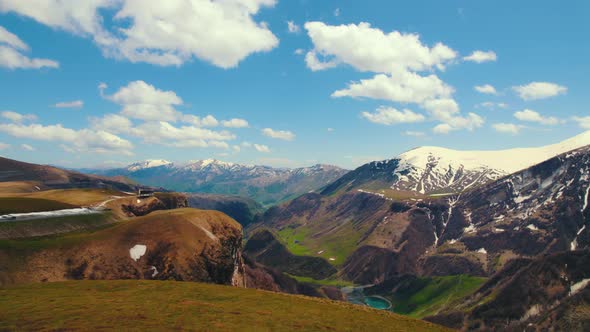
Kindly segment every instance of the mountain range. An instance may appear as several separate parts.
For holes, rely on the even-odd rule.
[[[143,184],[165,188],[172,191],[243,196],[252,199],[263,205],[267,206],[291,199],[305,193],[318,190],[343,175],[348,171],[335,166],[318,164],[313,166],[292,169],[286,168],[275,168],[268,166],[235,164],[212,159],[206,159],[181,164],[177,164],[163,160],[148,160],[134,163],[123,168],[100,170],[84,170],[84,171],[106,176],[122,176]]]

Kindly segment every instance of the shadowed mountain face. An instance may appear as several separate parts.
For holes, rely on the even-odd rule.
[[[33,191],[45,189],[86,188],[103,188],[127,191],[134,191],[136,186],[123,179],[117,179],[79,173],[74,171],[70,171],[50,166],[33,164],[18,161],[0,157],[0,181],[6,186],[12,184],[17,187],[22,191]]]
[[[318,190],[348,172],[335,166],[325,165],[317,165],[310,167],[293,169],[279,168],[274,168],[266,166],[252,166],[229,163],[213,160],[202,160],[186,165],[177,165],[164,161],[150,161],[133,164],[126,168],[99,171],[93,170],[97,173],[112,176],[124,176],[146,185],[159,186],[175,191],[243,196],[253,199],[263,205],[270,205],[293,198],[305,193]]]

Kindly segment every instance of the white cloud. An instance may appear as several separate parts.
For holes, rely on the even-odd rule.
[[[453,88],[447,85],[435,75],[423,76],[407,71],[404,71],[390,76],[383,74],[377,74],[372,78],[350,83],[346,89],[338,90],[333,93],[331,97],[355,97],[353,98],[366,97],[376,99],[386,100],[403,103],[422,103],[428,100],[450,96],[454,92]]]
[[[313,71],[319,71],[328,69],[336,67],[338,64],[338,62],[332,59],[330,60],[320,60],[316,52],[312,50],[312,51],[307,52],[306,57],[305,55],[305,60],[307,67]]]
[[[491,51],[484,51],[476,50],[468,56],[464,57],[463,60],[478,63],[488,62],[497,60],[497,56],[495,52]]]
[[[270,148],[269,147],[265,145],[253,144],[254,148],[259,152],[268,153],[270,152]]]
[[[524,126],[510,123],[497,123],[492,125],[492,126],[497,132],[513,134],[514,135],[518,134],[523,127],[524,129]]]
[[[515,112],[514,117],[521,121],[534,122],[545,125],[556,125],[563,122],[563,121],[555,117],[545,117],[535,111],[528,109],[524,109],[526,110]]]
[[[278,40],[263,22],[256,22],[253,17],[259,12],[260,8],[274,6],[276,0],[231,0],[221,1],[199,0],[172,0],[152,2],[148,7],[143,0],[92,0],[83,2],[77,1],[47,0],[26,1],[18,0],[3,0],[0,4],[0,12],[14,12],[31,18],[43,24],[70,32],[80,36],[89,37],[100,47],[105,55],[112,57],[126,59],[132,62],[145,62],[158,65],[181,65],[195,57],[223,68],[229,68],[237,66],[239,62],[252,53],[270,51],[278,45]],[[102,25],[105,20],[101,13],[116,13],[109,21],[115,25],[108,30]]]
[[[571,118],[573,119],[572,120],[576,121],[580,127],[586,129],[590,129],[590,116],[579,117],[575,116]]]
[[[0,67],[3,67],[11,69],[37,69],[45,67],[52,68],[59,68],[59,63],[53,60],[37,58],[30,58],[22,53],[30,50],[29,46],[20,39],[19,37],[5,29],[4,27],[0,26]],[[0,1],[0,11],[2,8],[2,4]]]
[[[291,141],[295,138],[295,134],[290,131],[278,130],[274,130],[270,128],[264,128],[262,131],[263,135],[273,138],[278,139],[289,141]]]
[[[424,132],[418,131],[405,131],[403,134],[407,136],[418,137],[422,137],[426,135]]]
[[[35,151],[36,149],[32,146],[28,144],[21,144],[21,148],[27,151]]]
[[[288,29],[289,32],[292,33],[299,33],[301,30],[300,26],[296,24],[292,21],[287,21]]]
[[[238,145],[233,145],[232,148],[232,150],[236,153],[240,152],[241,151],[241,147]]]
[[[192,126],[183,126],[177,127],[165,121],[157,121],[155,122],[146,122],[133,128],[130,133],[134,136],[141,138],[146,142],[179,147],[219,147],[226,148],[229,146],[223,141],[235,140],[235,135],[227,131],[218,131]]]
[[[295,50],[294,53],[294,54],[298,55],[302,55],[305,51],[303,49],[299,48]]]
[[[174,106],[179,105],[183,103],[181,98],[177,96],[175,92],[171,91],[166,91],[160,90],[149,84],[143,81],[134,81],[121,88],[115,94],[105,97],[112,101],[123,106],[121,113],[127,117],[139,119],[147,121],[171,121],[173,122],[182,117],[181,113],[175,110]]]
[[[496,88],[489,84],[484,84],[486,85],[476,86],[473,88],[478,92],[485,94],[489,94],[496,95],[497,93]]]
[[[59,108],[82,108],[84,104],[82,100],[74,100],[76,101],[63,102],[59,102],[54,105],[54,107]]]
[[[483,102],[479,104],[476,105],[476,107],[481,107],[489,109],[497,109],[495,108],[501,109],[505,109],[509,106],[505,103],[499,102],[499,103],[487,101],[488,102]]]
[[[33,121],[37,119],[37,116],[33,114],[23,114],[25,115],[16,112],[10,111],[2,111],[0,114],[2,117],[16,123],[19,123],[27,121]]]
[[[388,73],[407,69],[420,71],[436,67],[441,68],[457,56],[456,52],[440,42],[431,48],[423,44],[417,34],[407,34],[396,31],[385,33],[381,30],[371,27],[369,23],[365,23],[334,26],[327,25],[322,22],[306,22],[305,27],[314,45],[314,52],[326,57],[334,57],[333,63],[342,63],[347,64],[361,71],[378,72],[384,72]]]
[[[0,131],[15,137],[46,141],[62,142],[70,151],[83,152],[106,153],[115,153],[130,154],[133,147],[132,143],[113,134],[100,130],[96,131],[87,129],[76,130],[63,127],[61,124],[44,126],[45,125],[35,124],[26,125],[25,124],[0,124]]]
[[[129,119],[123,116],[116,114],[107,114],[100,118],[92,118],[90,119],[93,129],[97,130],[101,130],[113,133],[127,133],[131,132],[133,124]]]
[[[520,98],[526,101],[531,100],[543,99],[567,93],[567,87],[559,85],[554,83],[546,82],[532,82],[526,85],[516,86],[512,87],[514,91],[518,94]]]
[[[1,142],[0,143],[0,150],[4,150],[7,149],[11,147],[10,144],[5,143]]]
[[[26,51],[29,50],[29,46],[20,39],[19,37],[5,29],[4,27],[0,26],[0,43],[3,44],[10,46],[15,49],[20,50]]]
[[[333,132],[336,130],[333,128],[327,128],[327,131],[329,132]]]
[[[372,113],[368,112],[362,112],[361,116],[371,122],[386,125],[390,125],[402,123],[412,123],[424,121],[425,117],[421,114],[412,112],[411,110],[405,109],[401,111],[391,107],[387,107],[381,106],[376,111]]]
[[[228,120],[224,120],[221,122],[224,127],[231,128],[245,128],[249,127],[249,123],[246,120],[237,118],[235,118]]]
[[[208,115],[203,118],[194,115],[184,114],[181,119],[182,121],[193,125],[197,127],[215,127],[219,125],[219,121],[213,116],[212,115]]]
[[[474,113],[468,113],[467,117],[455,116],[451,117],[443,123],[438,125],[433,128],[433,132],[439,134],[448,134],[449,132],[464,129],[471,131],[481,127],[485,121],[482,117]]]
[[[340,8],[336,8],[333,13],[333,14],[335,17],[339,17],[340,15]]]

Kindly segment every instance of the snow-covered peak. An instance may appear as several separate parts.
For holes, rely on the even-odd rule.
[[[127,169],[129,171],[134,172],[139,170],[151,168],[163,166],[172,164],[171,162],[161,159],[149,159],[151,160],[147,160],[134,163],[128,166]]]
[[[213,166],[221,168],[230,168],[237,165],[233,163],[220,161],[215,159],[206,159],[202,160],[193,160],[189,161],[187,165],[183,168],[193,170],[201,169],[205,168],[209,166]]]
[[[539,147],[527,148],[518,148],[505,150],[489,151],[464,151],[428,146],[414,149],[401,154],[398,158],[405,163],[418,166],[425,165],[434,159],[441,165],[453,165],[457,166],[461,165],[466,169],[488,168],[493,169],[500,170],[509,174],[529,167],[558,155],[590,144],[590,130],[556,144]]]
[[[480,185],[507,175],[527,168],[561,154],[590,144],[590,130],[581,134],[556,144],[531,148],[520,148],[492,151],[463,151],[431,146],[420,147],[406,152],[394,158],[399,163],[395,173],[397,180],[392,184],[391,189],[416,191],[422,193],[429,193],[438,191],[442,189],[454,192],[459,192],[474,186]]]

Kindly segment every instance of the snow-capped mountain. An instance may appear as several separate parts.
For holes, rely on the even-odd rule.
[[[535,148],[521,148],[493,151],[462,151],[430,146],[417,148],[406,152],[392,159],[365,164],[330,186],[329,190],[336,190],[343,187],[347,188],[390,189],[425,194],[448,193],[455,193],[484,184],[529,167],[568,151],[582,147],[590,144],[590,130],[579,135],[559,143]]]
[[[127,170],[131,172],[135,172],[141,170],[146,169],[163,166],[167,165],[171,165],[172,163],[168,161],[160,159],[156,159],[158,160],[147,160],[134,163],[126,167]]]
[[[164,160],[148,160],[134,163],[124,168],[96,171],[101,174],[112,176],[124,176],[142,184],[161,187],[175,191],[233,195],[237,195],[251,198],[264,205],[273,204],[312,191],[320,189],[345,174],[346,170],[330,165],[316,165],[309,167],[291,169],[287,168],[275,168],[268,166],[238,164],[211,159],[189,161],[185,163],[174,163]]]

